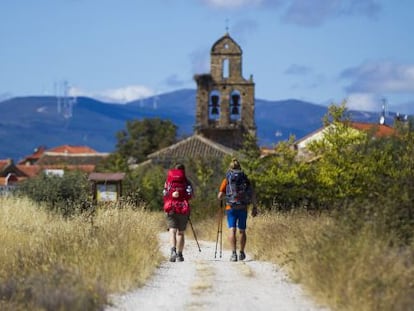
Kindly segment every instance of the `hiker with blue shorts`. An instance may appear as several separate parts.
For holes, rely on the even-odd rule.
[[[248,206],[251,202],[253,204],[253,208],[251,214],[253,218],[258,214],[256,199],[251,183],[246,174],[242,171],[241,166],[238,160],[234,158],[231,162],[229,169],[219,188],[218,199],[220,200],[225,199],[226,203],[226,212],[229,231],[229,240],[232,250],[230,261],[244,260],[246,257],[245,253],[246,239],[247,241],[246,231],[248,212]],[[237,229],[239,230],[240,240],[239,257],[237,254]]]

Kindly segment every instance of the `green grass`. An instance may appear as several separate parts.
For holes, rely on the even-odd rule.
[[[26,199],[0,198],[0,238],[2,245],[0,255],[0,310],[100,310],[108,301],[108,294],[125,291],[143,285],[163,258],[159,252],[157,236],[163,222],[160,214],[139,211],[135,211],[130,208],[117,209],[109,207],[99,209],[94,217],[78,216],[67,219],[46,212]]]

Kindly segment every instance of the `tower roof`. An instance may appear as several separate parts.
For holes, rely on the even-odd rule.
[[[230,33],[226,33],[225,35],[220,38],[212,45],[211,52],[213,54],[217,53],[222,54],[242,54],[242,50],[240,46],[237,43],[229,34]]]

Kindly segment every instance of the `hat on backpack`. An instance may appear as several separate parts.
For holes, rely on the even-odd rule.
[[[237,158],[233,158],[231,161],[230,165],[230,169],[236,170],[240,170],[241,168],[240,162],[239,162]]]
[[[185,170],[185,168],[184,164],[180,163],[176,163],[174,167],[176,169]]]

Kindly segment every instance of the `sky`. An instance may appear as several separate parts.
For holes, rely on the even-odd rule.
[[[243,53],[243,75],[246,79],[253,75],[256,98],[270,100],[298,99],[321,105],[338,104],[346,100],[349,108],[380,112],[383,108],[400,113],[414,113],[414,37],[411,32],[414,28],[414,1],[410,0],[0,0],[0,101],[14,96],[43,95],[63,95],[65,91],[74,96],[88,96],[109,102],[125,103],[129,101],[185,88],[195,89],[194,74],[209,73],[210,50],[213,44],[227,32],[241,46]]]

